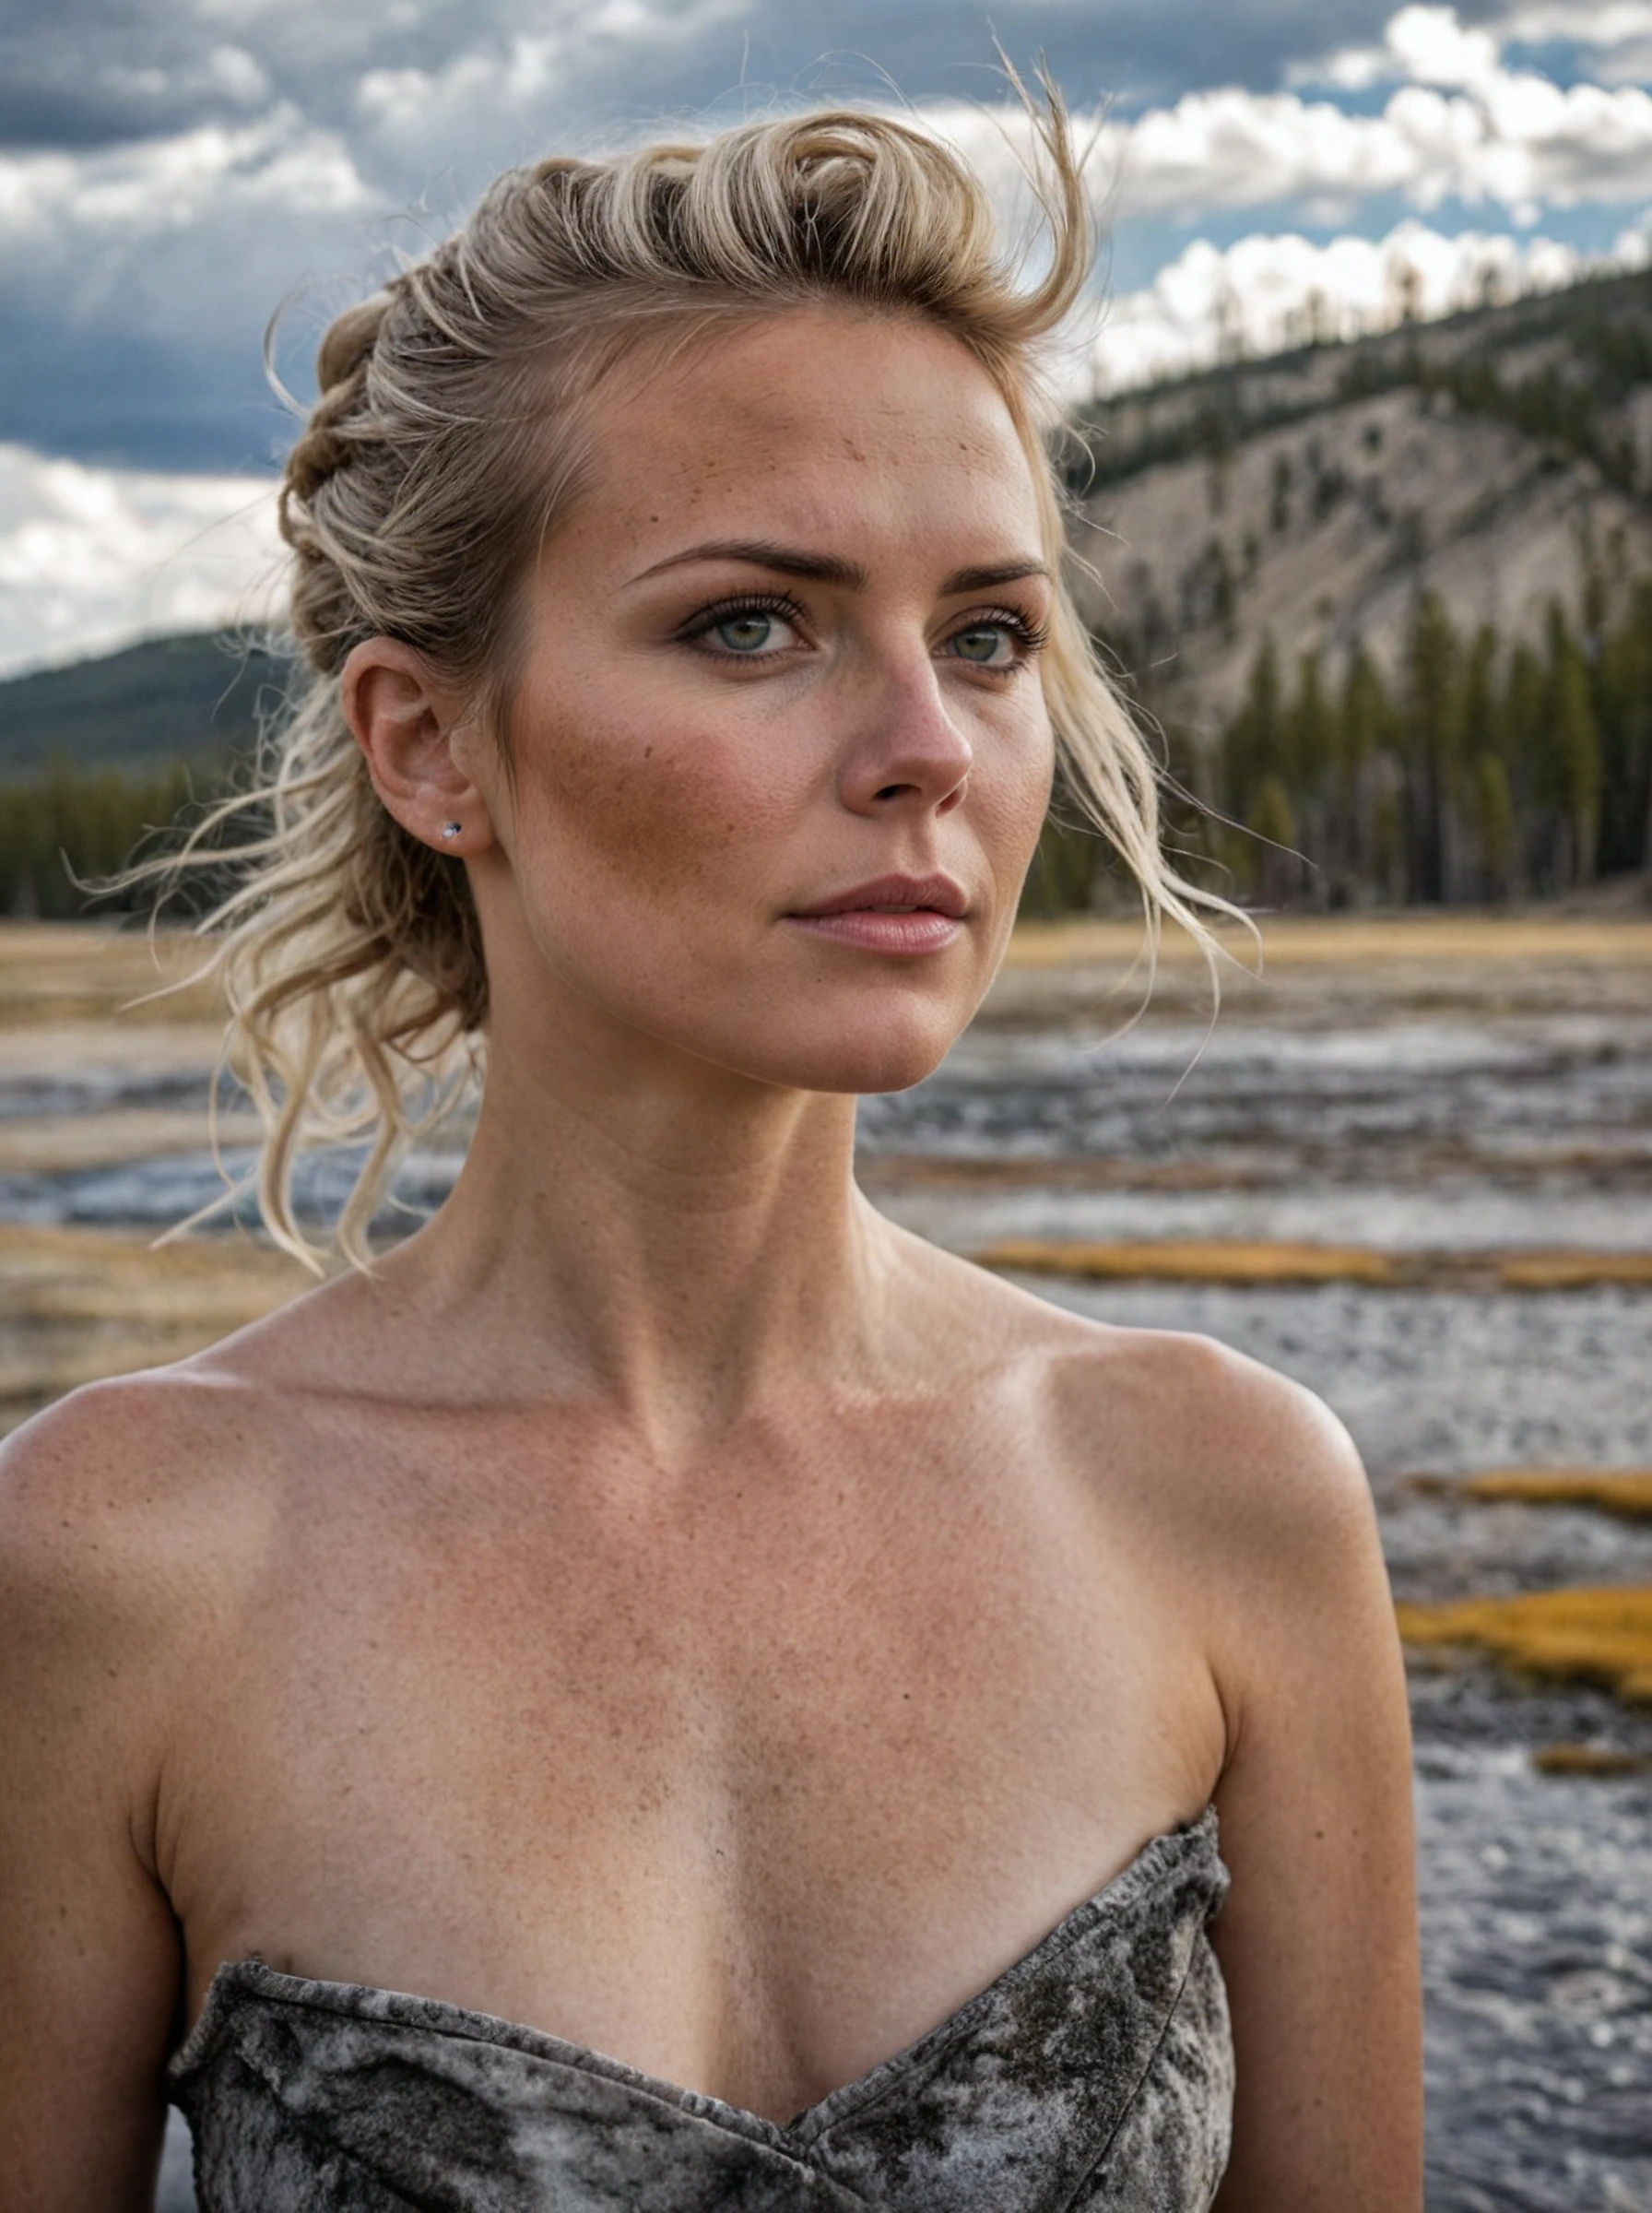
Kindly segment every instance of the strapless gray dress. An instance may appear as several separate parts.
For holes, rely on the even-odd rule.
[[[1233,2096],[1233,2052],[1225,1994],[1207,1930],[1227,1888],[1212,1809],[1193,1825],[1152,1840],[1125,1871],[974,1998],[904,2050],[782,2124],[548,2034],[431,1999],[288,1975],[249,1959],[218,1969],[201,2018],[170,2065],[170,2093],[192,2123],[200,2213],[1205,2213],[1227,2161]]]

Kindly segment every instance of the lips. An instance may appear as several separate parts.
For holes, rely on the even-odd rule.
[[[966,895],[951,879],[938,874],[918,877],[892,873],[868,882],[789,915],[785,920],[810,933],[861,951],[908,957],[941,952],[958,937],[969,905]]]
[[[964,893],[952,880],[939,873],[918,877],[889,873],[804,909],[795,911],[793,919],[814,920],[857,912],[931,912],[954,920],[962,920],[969,905]]]

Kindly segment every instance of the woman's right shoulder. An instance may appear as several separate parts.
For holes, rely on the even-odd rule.
[[[203,1568],[233,1571],[237,1533],[254,1515],[260,1461],[259,1428],[243,1390],[187,1362],[85,1385],[57,1401],[0,1441],[0,1610],[43,1612],[64,1626],[81,1612],[111,1627],[124,1621],[149,1638],[181,1619],[203,1588]]]

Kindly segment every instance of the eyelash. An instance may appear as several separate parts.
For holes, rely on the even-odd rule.
[[[706,639],[722,624],[743,615],[772,615],[801,627],[807,618],[796,600],[785,593],[740,594],[719,601],[702,609],[676,633],[680,643],[694,643]],[[1049,626],[1010,608],[992,608],[974,614],[950,634],[956,637],[982,628],[1000,627],[1012,633],[1022,648],[1021,659],[998,669],[977,663],[985,674],[1005,677],[1016,673],[1048,645]],[[714,646],[708,649],[716,657],[733,661],[757,657],[739,655]]]
[[[719,601],[701,610],[675,634],[681,643],[692,643],[708,637],[720,625],[742,616],[772,615],[799,626],[806,621],[803,610],[793,598],[783,593],[741,594]],[[710,649],[715,657],[732,660],[757,657],[735,654],[714,646]]]
[[[1016,637],[1023,650],[1023,658],[1011,666],[1019,669],[1048,645],[1050,633],[1049,626],[1012,609],[993,608],[973,615],[952,635],[957,636],[977,629],[1001,627]]]

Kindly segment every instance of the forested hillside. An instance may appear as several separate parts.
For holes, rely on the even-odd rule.
[[[250,740],[260,689],[275,680],[270,656],[247,641],[201,633],[153,639],[118,652],[0,680],[0,780],[12,782],[62,760],[78,765],[152,772],[180,762],[223,762]]]
[[[1084,611],[1160,743],[1175,785],[1174,832],[1216,887],[1268,906],[1504,903],[1652,878],[1652,272],[1621,277],[1343,345],[1312,343],[1263,361],[1239,361],[1087,411],[1066,452]],[[82,906],[57,858],[65,850],[82,874],[112,868],[145,825],[165,820],[183,790],[213,788],[281,680],[280,663],[237,642],[177,638],[0,684],[0,910],[70,914]],[[1028,893],[1035,912],[1107,903],[1120,889],[1093,840],[1061,828],[1059,808]]]
[[[1221,866],[1240,892],[1271,905],[1490,901],[1555,894],[1652,866],[1652,275],[1633,275],[1366,339],[1225,368],[1092,411],[1070,463],[1077,549],[1092,569],[1085,609],[1140,704],[1160,725],[1173,774],[1203,808],[1180,811],[1183,841]],[[1058,905],[1091,896],[1093,855],[1052,836],[1033,897]]]
[[[259,704],[280,680],[280,666],[266,652],[243,640],[194,633],[146,642],[121,652],[0,681],[0,913],[61,917],[80,914],[87,905],[72,877],[95,878],[118,869],[148,831],[168,823],[193,798],[218,790],[252,743]]]

